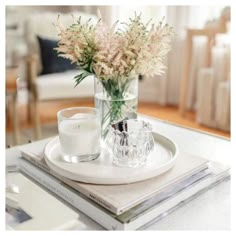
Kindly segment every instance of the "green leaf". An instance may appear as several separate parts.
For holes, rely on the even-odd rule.
[[[82,72],[82,73],[74,77],[75,81],[75,86],[73,87],[75,87],[80,84],[81,81],[87,77],[87,76],[92,75],[92,73],[85,71]]]

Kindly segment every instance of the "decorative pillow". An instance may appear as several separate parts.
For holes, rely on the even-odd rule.
[[[37,36],[40,48],[42,64],[43,68],[41,74],[48,74],[60,72],[64,72],[64,71],[76,69],[76,64],[71,64],[71,62],[65,58],[59,57],[55,49],[57,46],[58,41],[49,39],[42,38],[38,36]]]

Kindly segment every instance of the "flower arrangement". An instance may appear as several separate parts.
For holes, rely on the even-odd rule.
[[[95,25],[90,23],[90,20],[83,24],[80,18],[68,28],[64,28],[58,19],[57,26],[59,30],[59,41],[56,49],[59,55],[70,60],[75,63],[84,71],[75,77],[76,86],[85,78],[93,73],[101,83],[107,95],[110,99],[122,102],[113,102],[110,109],[108,117],[110,124],[121,117],[124,96],[132,78],[138,75],[145,75],[150,76],[163,74],[165,68],[164,59],[171,47],[171,41],[174,34],[173,28],[161,21],[157,26],[150,21],[146,24],[142,23],[141,16],[135,14],[134,18],[131,18],[128,23],[121,23],[122,29],[118,27],[118,21],[110,28],[100,19]]]

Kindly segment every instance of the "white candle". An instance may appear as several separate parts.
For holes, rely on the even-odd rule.
[[[62,120],[59,124],[59,135],[61,147],[62,151],[64,155],[74,156],[93,155],[100,153],[100,145],[101,127],[99,119],[89,117],[85,118],[86,114],[77,114],[72,117],[74,119],[68,119]]]
[[[214,72],[214,78],[217,84],[218,83],[227,80],[227,62],[228,64],[227,55],[227,49],[223,47],[213,47],[212,50],[212,65]]]
[[[220,66],[221,67],[224,74],[220,77],[222,77],[222,80],[219,81],[226,80],[227,80],[230,73],[230,35],[228,34],[217,34],[216,37],[216,44],[215,48],[219,48],[214,50],[216,51],[214,52],[212,56],[221,57],[221,61],[219,62]],[[213,57],[213,61],[214,63],[214,59]],[[217,50],[219,51],[217,52],[216,50]],[[214,55],[215,52],[216,55]],[[218,67],[218,65],[215,66]],[[220,59],[215,59],[218,60]]]
[[[214,121],[214,86],[213,73],[213,69],[211,68],[201,68],[199,72],[198,78],[197,95],[197,122],[208,126],[213,127],[215,126]]]
[[[221,129],[225,131],[230,131],[230,85],[229,81],[220,82],[217,88],[216,105],[215,121],[216,119],[216,126]]]
[[[188,88],[187,100],[186,102],[187,108],[191,110],[195,109],[196,97],[196,87],[197,83],[198,73],[200,69],[206,66],[207,52],[207,37],[205,36],[195,36],[197,37],[193,37],[193,43],[191,63],[189,83]],[[187,59],[190,60],[190,58]]]
[[[216,34],[215,40],[216,42],[216,47],[229,47],[230,45],[230,35],[228,34]]]

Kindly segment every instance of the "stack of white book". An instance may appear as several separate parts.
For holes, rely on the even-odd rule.
[[[14,188],[18,189],[17,193],[13,191],[7,190],[6,193],[6,226],[7,230],[66,230],[81,226],[79,219],[78,213],[56,198],[18,171],[14,171],[7,174],[6,178],[8,183],[14,183]]]
[[[216,185],[216,184],[229,178],[229,168],[217,163],[209,161],[203,158],[189,155],[190,154],[180,153],[177,161],[174,167],[166,173],[151,179],[135,183],[123,185],[100,185],[88,184],[74,181],[61,176],[49,169],[49,168],[44,160],[43,151],[47,141],[41,141],[28,145],[22,149],[22,157],[20,160],[20,167],[21,171],[74,207],[82,212],[107,229],[112,230],[131,230],[142,229],[163,217],[208,189]]]

